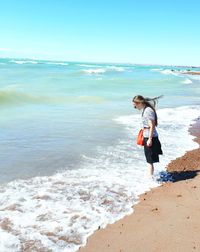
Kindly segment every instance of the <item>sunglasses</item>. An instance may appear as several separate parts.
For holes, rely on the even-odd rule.
[[[142,102],[137,101],[134,101],[134,104],[138,104]]]

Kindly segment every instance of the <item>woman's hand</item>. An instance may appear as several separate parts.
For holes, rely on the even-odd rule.
[[[147,141],[147,146],[150,147],[152,146],[152,139],[150,137]]]
[[[149,131],[149,137],[147,141],[147,147],[151,147],[152,145],[152,140],[153,132],[155,128],[155,121],[153,120],[148,120],[148,124],[150,128]]]

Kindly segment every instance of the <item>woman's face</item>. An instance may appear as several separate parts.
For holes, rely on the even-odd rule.
[[[142,102],[138,101],[133,101],[133,105],[136,109],[140,110],[144,108],[144,104]]]

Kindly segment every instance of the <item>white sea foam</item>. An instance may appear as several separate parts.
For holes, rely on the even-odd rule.
[[[194,149],[199,146],[191,140],[195,138],[188,133],[188,128],[192,120],[198,117],[200,113],[200,108],[197,106],[182,106],[175,108],[169,108],[161,109],[157,111],[159,119],[159,124],[158,129],[161,140],[162,138],[163,148],[167,147],[162,158],[165,164],[170,163],[168,162],[178,156],[180,156],[184,154],[186,150]],[[126,125],[127,129],[133,132],[134,128],[133,126],[134,124],[135,116],[130,116],[124,117],[118,117],[118,121]],[[177,131],[180,139],[177,143]],[[187,141],[187,147],[185,144]],[[176,150],[176,152],[173,151]]]
[[[109,73],[110,72],[121,72],[125,71],[125,68],[116,66],[107,66],[103,67],[95,69],[94,68],[90,69],[85,69],[82,71],[88,74],[103,74],[107,72]]]
[[[182,83],[187,84],[191,84],[193,82],[188,78],[187,78],[183,81],[182,82]]]
[[[161,70],[160,73],[167,75],[176,75],[176,76],[180,74],[178,71],[173,71],[170,69],[164,69],[166,70]]]
[[[170,69],[156,68],[152,69],[149,70],[155,72],[160,72],[161,74],[170,75],[176,75],[177,73],[177,71],[173,71]]]
[[[78,66],[85,67],[92,67],[96,68],[99,67],[103,67],[99,65],[85,64],[78,64]]]
[[[69,64],[70,63],[58,62],[48,62],[45,64],[52,65],[57,65],[68,66]]]
[[[82,71],[86,73],[89,74],[102,74],[106,72],[106,70],[102,68],[97,68],[99,69],[86,69]]]
[[[38,64],[38,62],[36,61],[26,61],[27,63],[34,64]]]
[[[18,64],[38,64],[38,62],[37,61],[23,60],[11,60],[10,62]]]
[[[156,68],[154,69],[149,70],[152,71],[158,71],[159,72],[163,70],[162,68]]]
[[[27,62],[23,61],[16,61],[12,60],[9,62],[19,64],[25,64]]]
[[[1,239],[0,244],[0,251],[5,252],[16,251],[20,251],[20,242],[18,238],[14,235],[9,233],[10,232],[7,232],[2,229],[0,229],[0,235]],[[3,242],[3,243],[1,242],[2,240]]]
[[[13,181],[0,187],[0,232],[1,240],[0,245],[1,251],[10,251],[8,252],[21,251],[21,246],[30,245],[34,242],[35,250],[45,251],[48,249],[57,252],[67,252],[77,251],[80,245],[85,245],[87,237],[93,233],[99,226],[104,227],[109,223],[112,223],[133,211],[131,206],[138,201],[138,195],[151,188],[159,185],[159,183],[149,181],[144,175],[146,171],[143,149],[135,145],[135,140],[140,124],[141,115],[132,115],[122,116],[112,119],[117,123],[122,125],[126,133],[126,137],[119,140],[115,146],[97,148],[95,157],[83,156],[82,166],[77,170],[67,170],[51,176],[37,177],[25,180],[21,180]],[[193,137],[188,134],[188,128],[192,120],[199,116],[200,108],[195,106],[186,106],[177,108],[167,108],[158,110],[159,122],[158,132],[162,143],[162,148],[164,153],[160,163],[156,165],[156,174],[164,170],[166,165],[170,160],[182,155],[185,151],[198,147],[196,143],[192,141]]]

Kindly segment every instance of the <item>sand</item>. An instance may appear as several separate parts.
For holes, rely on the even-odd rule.
[[[200,251],[200,172],[200,148],[188,152],[182,157],[176,159],[169,164],[167,169],[173,176],[176,182],[166,182],[154,189],[141,195],[139,204],[133,206],[134,212],[113,224],[107,225],[105,229],[98,229],[88,240],[86,246],[79,249],[78,252],[176,252],[181,252]],[[192,134],[196,136],[196,140],[200,145],[200,117],[197,121],[189,130]]]
[[[187,74],[196,75],[200,75],[200,72],[188,71],[186,72],[182,72],[182,74]]]

